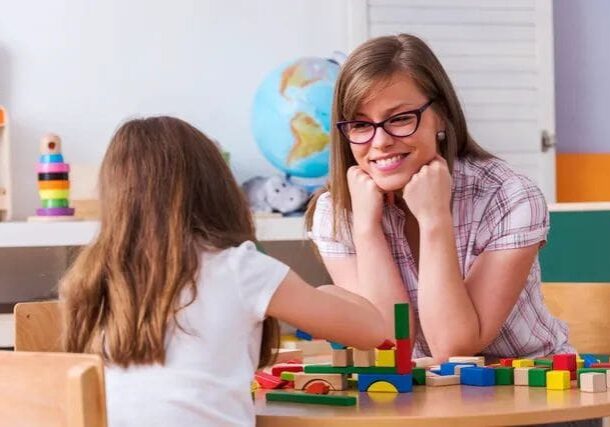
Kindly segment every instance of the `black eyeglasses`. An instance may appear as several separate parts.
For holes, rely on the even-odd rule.
[[[370,142],[374,137],[378,128],[381,127],[390,135],[396,137],[406,137],[412,135],[417,131],[420,121],[422,113],[435,101],[432,99],[418,109],[402,112],[394,115],[378,123],[360,120],[341,121],[336,123],[336,125],[341,134],[352,144],[365,144]]]

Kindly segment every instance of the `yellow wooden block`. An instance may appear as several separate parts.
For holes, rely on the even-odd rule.
[[[366,390],[369,392],[381,392],[398,393],[398,392],[395,386],[385,381],[378,381],[369,386],[370,387]]]
[[[517,368],[534,367],[534,361],[531,359],[517,359],[512,361],[512,367]]]
[[[547,389],[552,390],[567,390],[571,388],[570,379],[570,372],[566,370],[551,370],[546,373],[546,377]]]
[[[576,362],[577,364],[577,369],[583,368],[584,366],[584,360],[580,358],[577,358]]]
[[[383,350],[379,350],[378,348],[375,352],[375,366],[382,367],[395,367],[395,349]]]

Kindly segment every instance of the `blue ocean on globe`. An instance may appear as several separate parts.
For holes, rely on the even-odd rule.
[[[252,127],[255,140],[259,148],[267,160],[287,175],[308,178],[318,178],[328,174],[330,152],[329,147],[333,90],[339,71],[339,65],[333,60],[321,58],[301,58],[278,67],[265,77],[255,94],[252,110]]]

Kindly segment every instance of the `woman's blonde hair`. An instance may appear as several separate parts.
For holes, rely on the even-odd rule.
[[[256,238],[248,205],[219,150],[204,134],[184,121],[170,117],[155,117],[129,121],[121,126],[112,138],[101,167],[99,179],[101,210],[101,228],[95,241],[81,252],[61,282],[59,290],[64,312],[64,349],[70,352],[88,352],[101,354],[109,362],[126,367],[132,364],[165,363],[165,339],[168,327],[173,324],[180,328],[176,321],[177,312],[194,301],[197,294],[197,278],[200,267],[199,260],[201,250],[221,250]],[[277,320],[266,319],[264,326],[261,360],[263,366],[271,360],[271,347],[277,347],[278,335]],[[181,298],[182,292],[188,292],[186,299]]]
[[[335,88],[333,101],[332,116],[333,124],[339,121],[352,120],[361,102],[369,96],[374,86],[390,80],[397,71],[407,73],[414,81],[420,91],[430,100],[434,100],[431,107],[444,123],[446,138],[438,147],[440,153],[446,160],[451,172],[455,158],[470,156],[476,158],[488,158],[492,156],[477,144],[468,133],[466,122],[460,103],[450,80],[435,54],[421,39],[409,34],[377,37],[362,44],[350,55],[342,66]],[[334,216],[333,223],[335,232],[339,223],[349,225],[348,216],[351,211],[351,203],[346,176],[348,168],[357,164],[352,154],[349,143],[334,126],[331,126],[331,162],[329,183],[310,202],[306,215],[306,228],[311,229],[318,196],[325,191],[331,191]]]

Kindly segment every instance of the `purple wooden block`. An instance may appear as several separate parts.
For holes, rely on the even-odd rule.
[[[38,216],[70,216],[74,215],[74,208],[37,208],[36,212]]]

